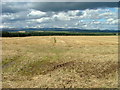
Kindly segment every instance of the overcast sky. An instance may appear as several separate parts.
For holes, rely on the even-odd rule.
[[[117,3],[113,2],[109,3],[111,2],[73,2],[2,2],[2,24],[0,27],[13,28],[53,28],[71,28],[90,29],[99,29],[103,30],[107,29],[112,30],[118,30],[118,7]]]

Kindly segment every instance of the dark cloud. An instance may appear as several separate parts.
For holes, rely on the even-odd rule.
[[[116,2],[41,2],[39,3],[34,3],[32,7],[35,9],[43,11],[56,11],[54,12],[58,11],[62,11],[73,10],[77,10],[92,9],[100,8],[111,7],[118,7],[118,3]]]
[[[118,7],[118,3],[116,2],[9,2],[2,4],[2,13],[14,13],[22,11],[25,11],[30,9],[34,9],[47,12],[48,11],[52,11],[56,12],[61,11],[76,10],[92,9],[100,8],[109,7]]]
[[[31,8],[31,6],[29,6],[33,3],[20,2],[5,2],[7,3],[2,3],[2,13],[15,13],[23,11],[25,11]]]

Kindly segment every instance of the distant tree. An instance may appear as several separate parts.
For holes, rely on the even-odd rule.
[[[2,37],[9,37],[10,36],[9,32],[5,31],[2,31]]]

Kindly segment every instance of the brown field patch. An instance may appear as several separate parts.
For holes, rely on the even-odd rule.
[[[112,88],[116,88],[118,85],[118,37],[116,36],[37,36],[33,37],[18,37],[6,38],[2,38],[2,45],[3,53],[2,57],[3,57],[2,63],[3,71],[3,87],[6,88],[60,88]]]

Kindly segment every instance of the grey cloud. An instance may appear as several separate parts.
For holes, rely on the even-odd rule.
[[[35,1],[32,7],[35,9],[43,11],[56,11],[54,12],[59,11],[64,11],[73,10],[77,10],[92,9],[100,8],[111,7],[118,7],[118,3],[116,2],[45,2],[35,3]]]
[[[32,3],[22,2],[5,2],[7,3],[2,3],[2,13],[15,13],[23,11],[27,11],[27,10],[31,9],[32,5],[31,7]]]
[[[15,13],[23,11],[26,11],[30,9],[34,9],[47,12],[48,11],[52,11],[56,12],[61,11],[76,10],[92,9],[100,8],[109,7],[118,7],[118,3],[116,2],[5,2],[7,3],[3,3],[2,6],[2,13]]]

